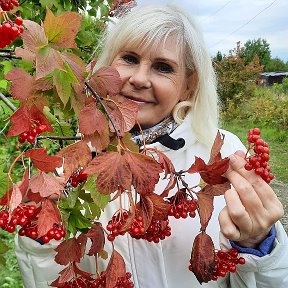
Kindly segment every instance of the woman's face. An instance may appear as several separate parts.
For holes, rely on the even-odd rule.
[[[180,101],[186,99],[188,88],[188,83],[185,71],[177,51],[173,37],[169,37],[165,43],[151,48],[144,51],[137,47],[129,48],[125,48],[118,53],[111,64],[119,73],[122,80],[123,84],[120,94],[129,99],[134,101],[138,104],[139,108],[137,117],[139,122],[143,128],[151,127],[159,122],[172,113],[174,106]]]

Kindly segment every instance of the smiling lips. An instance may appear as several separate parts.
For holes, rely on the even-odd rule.
[[[137,98],[135,97],[122,94],[122,96],[123,96],[128,99],[138,104],[138,105],[152,103],[151,101],[147,101],[143,99]]]

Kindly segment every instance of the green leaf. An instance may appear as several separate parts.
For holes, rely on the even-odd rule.
[[[70,208],[74,208],[77,202],[77,201],[79,194],[79,189],[74,189],[76,190],[71,191],[66,199],[68,207]]]
[[[97,176],[95,175],[90,175],[88,178],[88,179],[83,187],[83,189],[88,190],[91,194],[91,196],[94,202],[99,208],[104,209],[107,205],[110,199],[110,195],[105,195],[100,193],[97,188],[96,184]]]
[[[5,166],[5,164],[0,164],[0,196],[4,195],[6,193],[7,187],[7,173],[4,172]]]
[[[4,254],[5,253],[9,250],[9,247],[2,241],[0,241],[0,254]]]
[[[87,203],[87,202],[83,204],[84,209],[85,207],[85,211],[84,215],[86,218],[93,219],[97,219],[99,218],[101,214],[101,210],[98,205],[97,205],[94,203]]]
[[[2,71],[4,75],[8,73],[8,72],[14,68],[14,66],[13,66],[11,61],[3,61],[2,60],[1,65],[3,65],[3,69]]]
[[[68,230],[72,232],[73,233],[77,230],[91,227],[92,224],[91,223],[86,217],[82,215],[80,211],[74,209],[70,214],[68,226]]]
[[[5,267],[6,265],[6,260],[1,254],[0,256],[0,266]]]
[[[8,81],[3,79],[1,80],[0,81],[0,88],[2,88],[6,90],[7,89]]]

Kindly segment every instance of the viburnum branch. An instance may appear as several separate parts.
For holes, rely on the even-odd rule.
[[[59,140],[57,141],[66,140],[80,140],[83,138],[80,136],[39,136],[38,135],[37,140],[49,139],[47,140]]]
[[[109,113],[106,107],[101,98],[97,93],[97,92],[93,90],[93,89],[88,82],[89,81],[85,81],[85,85],[92,94],[97,101],[98,102],[100,103],[104,110],[104,111],[113,127],[115,131],[118,138],[121,138],[121,135],[119,135],[119,131],[117,130],[113,121],[111,118]]]
[[[13,53],[15,51],[9,50],[0,50],[0,56],[1,58],[16,59],[20,59],[22,58],[18,57]]]
[[[22,157],[23,157],[23,156],[25,152],[20,153],[16,158],[15,158],[8,171],[8,174],[7,174],[12,184],[13,183],[14,183],[11,177],[11,173],[14,166],[17,161]],[[9,182],[7,177],[7,187],[9,187],[8,184]],[[22,162],[23,164],[23,161]]]
[[[142,138],[143,142],[144,150],[146,150],[146,144],[144,134],[141,126],[137,118],[136,121],[136,122],[139,128]]]
[[[18,109],[10,102],[6,96],[4,96],[0,91],[0,99],[14,112]]]

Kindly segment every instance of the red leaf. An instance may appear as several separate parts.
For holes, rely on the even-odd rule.
[[[169,203],[163,199],[164,198],[154,193],[152,193],[145,196],[145,197],[150,199],[152,201],[153,205],[153,218],[155,218],[157,220],[163,220],[167,218],[169,209],[170,209],[170,203]]]
[[[80,13],[72,12],[65,12],[60,15],[56,16],[47,8],[46,15],[43,25],[46,34],[50,44],[54,47],[59,48],[78,48],[75,42],[76,34],[78,33],[81,22],[81,17]]]
[[[43,200],[43,196],[42,198],[39,193],[34,193],[29,189],[26,196],[27,196],[27,197],[30,201],[34,201],[35,203],[39,203]]]
[[[30,118],[37,122],[38,122],[43,125],[46,125],[46,131],[49,132],[53,132],[53,127],[52,127],[50,122],[41,110],[39,110],[37,106],[33,105],[30,110]]]
[[[108,111],[109,111],[109,115],[112,120],[113,124],[109,122],[110,129],[112,132],[116,132],[115,129],[116,128],[118,134],[122,135],[123,137],[124,133],[130,131],[134,126],[136,122],[137,114],[139,108],[137,103],[134,102],[128,99],[121,96],[116,96],[110,99],[113,100],[113,104],[110,105]]]
[[[67,282],[68,282],[73,278],[75,274],[73,265],[69,265],[59,273],[60,275],[58,279],[57,280],[57,284],[64,284],[64,286],[55,286],[58,287],[65,287],[66,283]],[[55,282],[54,286],[56,284]],[[52,286],[52,283],[51,284]]]
[[[124,155],[126,161],[129,165],[132,176],[132,183],[138,193],[143,195],[147,194],[154,192],[155,185],[159,180],[159,174],[162,170],[160,164],[151,157],[147,156],[147,155],[126,151]]]
[[[96,223],[93,227],[91,227],[87,234],[86,233],[87,237],[91,238],[92,244],[88,254],[90,256],[96,255],[98,253],[103,250],[105,242],[105,238],[103,228],[102,228],[100,223]]]
[[[12,115],[9,119],[11,120],[12,124],[7,134],[7,137],[15,136],[19,135],[23,132],[28,131],[30,127],[30,114],[27,106],[25,105],[21,105]]]
[[[73,237],[63,241],[54,250],[58,253],[55,257],[55,262],[61,265],[66,265],[70,262],[77,262],[79,263],[81,259],[81,248],[79,243],[76,238]]]
[[[175,176],[175,170],[174,166],[172,162],[164,153],[159,150],[153,148],[149,148],[145,150],[148,151],[152,151],[152,153],[155,153],[158,157],[158,162],[161,166],[164,171],[164,179],[166,179],[170,174],[170,179],[167,185],[164,190],[161,194],[162,197],[167,197],[169,193],[170,190],[174,188],[177,182],[177,178]]]
[[[111,256],[108,266],[106,270],[106,284],[105,288],[114,288],[117,282],[118,278],[126,276],[125,275],[126,271],[125,267],[125,263],[122,256],[115,250],[114,250]]]
[[[38,173],[32,176],[32,177],[29,184],[29,190],[30,188],[32,193],[39,193],[41,197],[48,197],[54,194],[59,195],[62,193],[60,192],[64,190],[64,183],[62,178],[50,175],[45,173],[41,171],[41,172]]]
[[[206,183],[211,184],[221,184],[227,182],[228,180],[227,178],[222,176],[227,170],[229,166],[229,158],[227,157],[221,160],[211,163],[213,164],[206,165],[204,161],[200,158],[199,157],[195,157],[195,163],[185,172],[192,173],[190,174],[199,172],[201,177]]]
[[[124,156],[123,156],[117,152],[108,152],[96,157],[92,160],[84,171],[84,173],[91,174],[98,174],[97,183],[97,187],[100,193],[109,194],[114,192],[118,189],[118,185],[124,189],[131,190],[132,176],[129,165],[126,161]]]
[[[68,179],[73,172],[73,171],[79,167],[84,167],[91,161],[92,157],[91,151],[87,145],[84,141],[80,141],[75,143],[65,147],[65,148],[61,149],[57,156],[65,158],[64,159],[64,170],[65,178]]]
[[[22,181],[17,183],[18,188],[20,191],[22,195],[22,199],[24,197],[27,191],[29,183],[29,173],[28,169],[26,169],[22,177]],[[5,206],[5,205],[9,205],[9,203],[11,199],[13,193],[13,189],[11,188],[1,197],[0,201],[0,205]],[[11,211],[12,213],[12,210]]]
[[[100,134],[97,132],[96,132],[92,135],[84,135],[84,141],[89,142],[91,142],[91,145],[97,149],[95,150],[99,152],[99,153],[107,148],[110,143],[109,129],[108,125],[104,127],[105,131],[101,134]]]
[[[42,47],[48,44],[48,40],[46,36],[43,28],[38,24],[37,23],[30,20],[24,20],[23,22],[26,29],[22,34],[21,36],[22,40],[23,38],[24,48],[28,48],[29,51],[36,53],[37,48]]]
[[[205,230],[212,215],[213,209],[214,209],[213,202],[214,198],[212,195],[206,194],[200,192],[196,194],[198,199],[199,214],[201,226],[201,228],[203,231]]]
[[[104,115],[95,105],[95,103],[90,103],[90,104],[86,106],[80,111],[79,120],[79,129],[80,133],[87,135],[93,134],[93,133],[97,131],[100,135],[101,134],[105,131],[105,126],[109,125]]]
[[[108,95],[107,94],[111,96],[115,95],[119,93],[122,86],[122,81],[120,77],[119,72],[115,69],[111,67],[102,67],[95,72],[92,76],[89,81],[89,83],[94,90],[96,91],[99,96],[104,98]]]
[[[190,262],[192,266],[192,270],[201,285],[204,281],[206,283],[211,280],[212,274],[213,274],[215,257],[214,246],[213,242],[210,236],[204,232],[199,233],[194,240]]]
[[[145,231],[147,230],[151,222],[153,215],[153,204],[152,200],[148,197],[145,197],[141,196],[140,202],[138,206],[137,204],[137,215],[138,215],[142,216],[143,220],[143,224]]]
[[[62,158],[55,156],[51,156],[47,155],[47,150],[43,148],[34,148],[36,149],[31,149],[26,152],[24,156],[31,158],[32,161],[35,167],[40,170],[44,172],[54,172],[56,167],[61,167],[62,165]]]
[[[78,242],[80,246],[81,252],[81,256],[80,256],[81,258],[84,257],[86,246],[87,242],[87,238],[86,234],[80,234],[77,239]]]
[[[208,163],[209,164],[213,163],[214,162],[218,161],[222,159],[220,151],[224,143],[224,141],[225,135],[220,133],[219,130],[218,131],[215,138],[212,148],[211,147],[210,159]]]
[[[24,70],[19,68],[14,68],[5,75],[5,79],[12,81],[11,90],[11,91],[13,98],[22,101],[24,101],[29,98],[29,97],[33,92],[33,88],[34,78],[28,73]]]
[[[202,194],[207,194],[215,196],[219,196],[224,194],[227,190],[231,188],[230,182],[226,182],[222,184],[209,185],[208,183],[201,191]]]
[[[22,201],[22,194],[20,190],[18,185],[17,184],[13,184],[12,192],[11,195],[9,203],[9,213],[11,214],[14,210]]]
[[[54,224],[56,224],[60,225],[61,223],[61,218],[60,213],[57,207],[54,203],[54,202],[48,199],[45,199],[40,212],[39,212],[37,224],[38,224],[38,231],[39,237],[43,236],[44,235],[52,228]]]

